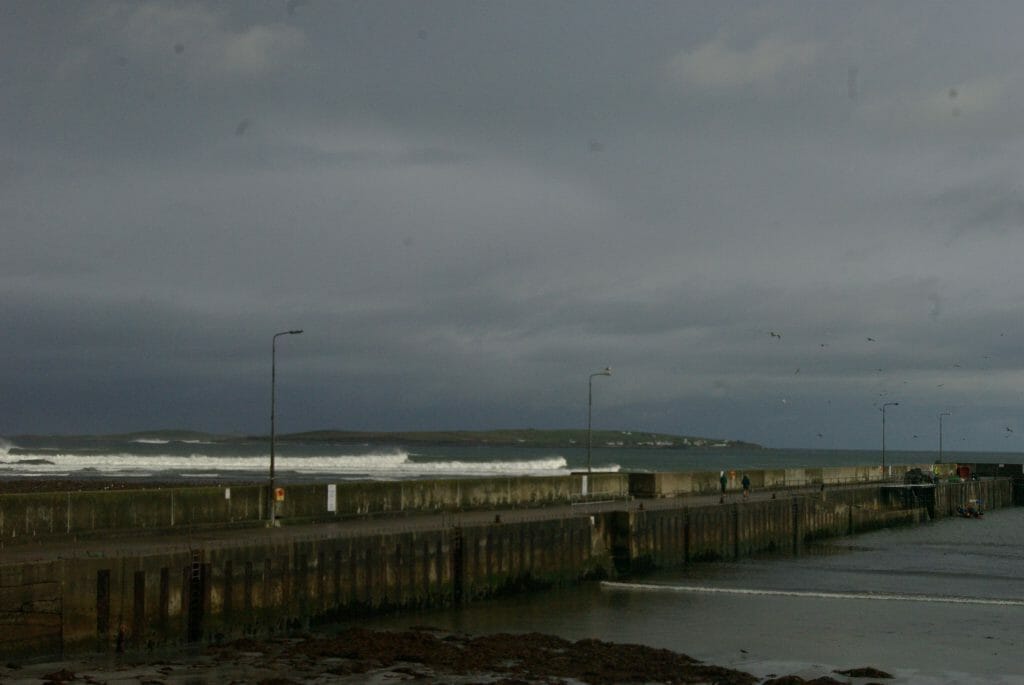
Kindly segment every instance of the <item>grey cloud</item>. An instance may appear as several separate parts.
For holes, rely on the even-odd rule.
[[[963,236],[983,232],[998,234],[1024,229],[1024,201],[1020,196],[1020,187],[1009,184],[1006,180],[997,178],[989,181],[945,190],[932,198],[930,204],[937,216],[936,221],[947,223],[951,234],[950,241]]]
[[[1014,196],[1020,165],[1017,8],[932,10],[927,2],[876,7],[786,1],[765,7],[695,3],[511,3],[273,3],[253,5],[40,2],[0,9],[0,57],[13,66],[0,80],[5,109],[0,130],[0,302],[10,324],[0,336],[6,366],[0,432],[129,430],[164,425],[256,432],[264,428],[269,335],[285,327],[306,329],[283,353],[282,399],[293,428],[409,428],[579,425],[585,374],[609,364],[617,371],[602,387],[602,424],[727,436],[780,445],[855,447],[874,445],[879,397],[899,398],[903,410],[890,435],[896,449],[927,430],[936,410],[957,405],[957,430],[979,448],[1006,445],[988,436],[989,421],[1018,405],[1019,267],[1024,211]]]

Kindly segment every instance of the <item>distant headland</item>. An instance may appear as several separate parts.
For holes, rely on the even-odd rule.
[[[514,447],[557,448],[587,447],[588,434],[585,429],[528,429],[424,431],[374,431],[320,430],[275,435],[278,442],[308,442],[358,444]],[[685,450],[690,449],[764,449],[759,444],[730,439],[623,430],[593,430],[591,436],[592,449],[608,448]],[[163,429],[116,434],[49,436],[86,442],[115,440],[120,441],[164,443],[187,442],[244,443],[269,440],[269,435],[227,435],[180,429]],[[48,436],[33,435],[29,436],[11,436],[16,442],[19,437],[38,439]]]
[[[501,429],[473,431],[421,431],[375,432],[326,430],[278,435],[277,439],[282,441],[440,445],[560,448],[587,447],[587,430],[577,429]],[[641,449],[745,448],[760,449],[760,445],[735,440],[623,430],[593,430],[590,443],[594,449],[607,447]]]

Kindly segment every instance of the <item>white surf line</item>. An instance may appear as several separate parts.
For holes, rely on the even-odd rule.
[[[712,587],[708,586],[665,585],[603,581],[600,586],[612,589],[691,593],[747,595],[793,597],[804,597],[828,599],[846,599],[900,601],[980,605],[1013,606],[1024,606],[1024,600],[941,596],[916,595],[889,593],[867,593],[782,590]]]

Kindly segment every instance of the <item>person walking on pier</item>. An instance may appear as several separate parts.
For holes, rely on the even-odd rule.
[[[724,497],[728,480],[724,470],[720,470],[720,503],[724,503]]]
[[[751,482],[748,475],[744,473],[742,480],[743,496],[744,500],[749,499],[750,490],[750,486]]]

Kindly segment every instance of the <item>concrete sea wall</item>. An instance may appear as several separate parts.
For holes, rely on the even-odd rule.
[[[960,503],[983,498],[987,509],[1013,505],[1013,481],[1000,478],[919,488],[875,485],[855,486],[722,504],[689,505],[685,501],[636,500],[610,511],[582,513],[531,511],[528,520],[494,517],[460,525],[455,518],[433,529],[403,527],[401,519],[386,521],[370,532],[358,526],[306,526],[280,530],[253,528],[213,539],[161,535],[118,547],[96,541],[67,545],[51,558],[25,559],[37,546],[12,546],[0,560],[0,657],[8,659],[171,646],[248,635],[278,634],[288,629],[374,611],[466,603],[509,592],[575,583],[588,578],[624,576],[653,568],[678,568],[705,560],[739,558],[761,552],[797,553],[812,540],[952,515]],[[40,552],[60,545],[54,542],[38,545]]]
[[[154,545],[137,551],[126,548],[113,555],[79,557],[43,562],[0,563],[0,657],[9,658],[142,649],[250,635],[267,636],[320,621],[372,612],[464,603],[505,593],[572,583],[593,575],[603,575],[611,562],[603,546],[605,520],[587,516],[516,523],[307,539],[258,534],[227,544],[186,547],[178,544]]]
[[[284,500],[276,503],[276,516],[283,525],[342,520],[346,518],[514,507],[534,507],[624,497],[665,497],[717,493],[720,487],[718,471],[665,473],[598,473],[543,477],[507,477],[386,482],[363,481],[332,484],[301,484],[284,486]],[[158,489],[9,494],[0,494],[0,550],[6,545],[76,536],[83,539],[122,530],[168,532],[260,524],[268,518],[267,487],[261,484],[226,487],[173,487]],[[802,468],[746,471],[755,489],[784,489],[820,485],[861,484],[889,479],[901,480],[905,472],[913,468],[932,469],[931,465],[892,465],[883,473],[881,467]],[[743,472],[728,470],[728,490],[738,490]]]
[[[803,546],[814,541],[859,533],[892,526],[911,525],[957,515],[957,508],[972,500],[983,499],[985,509],[1014,506],[1014,487],[1009,478],[941,484],[935,487],[898,487],[825,489],[816,494],[791,496],[753,502],[732,502],[722,505],[660,509],[641,508],[619,513],[612,550],[617,573],[625,573],[657,568],[677,568],[693,562],[743,558],[754,554],[775,552],[799,554]]]
[[[0,549],[7,545],[77,536],[82,539],[124,530],[170,532],[262,524],[268,517],[267,487],[263,484],[223,487],[173,487],[154,489],[8,494],[0,494]],[[506,507],[537,507],[628,496],[629,476],[621,473],[593,473],[539,478],[519,477],[382,482],[368,481],[284,486],[284,499],[275,504],[278,521],[284,525],[342,520],[360,517],[460,511]]]
[[[629,473],[629,491],[636,496],[649,497],[670,497],[691,494],[714,494],[719,492],[721,486],[720,477],[725,474],[727,491],[740,490],[743,475],[748,476],[753,489],[782,489],[824,485],[829,486],[883,482],[901,482],[908,471],[919,470],[928,474],[941,465],[923,464],[900,464],[886,467],[876,466],[854,466],[744,470],[667,472],[659,473]]]

